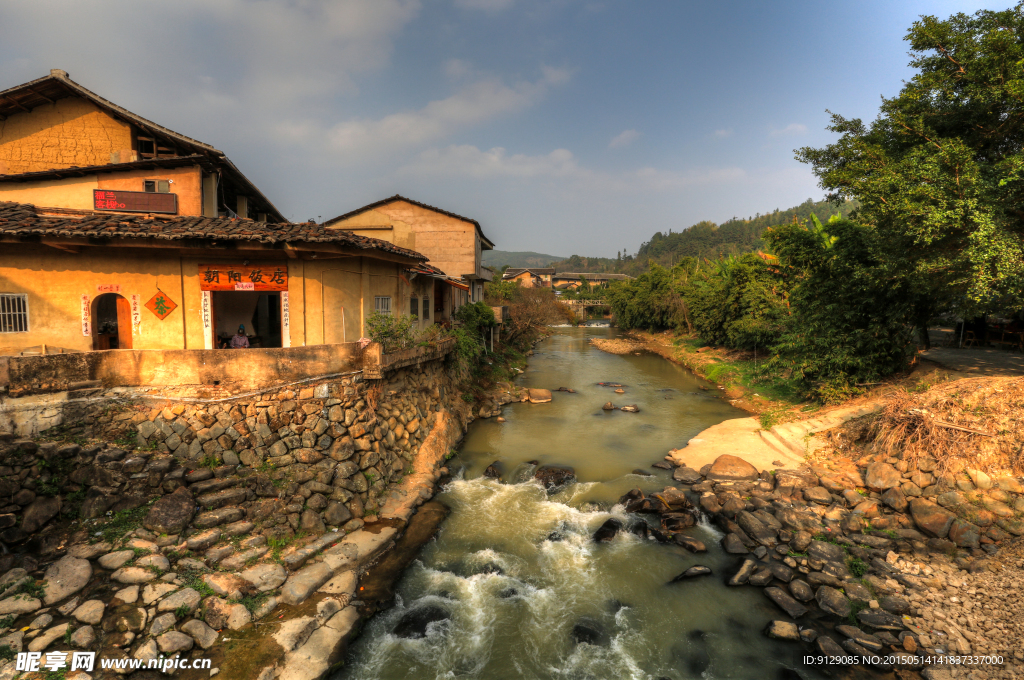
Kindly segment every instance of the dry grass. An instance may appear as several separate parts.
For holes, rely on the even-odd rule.
[[[992,473],[1011,472],[1016,475],[1024,474],[1024,378],[986,378],[956,380],[938,385],[926,391],[915,393],[899,387],[892,395],[885,409],[874,419],[865,433],[873,451],[898,456],[911,462],[924,457],[934,458],[940,472],[957,472],[971,467]]]

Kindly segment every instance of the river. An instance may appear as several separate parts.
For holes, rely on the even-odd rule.
[[[702,430],[722,420],[746,415],[719,398],[717,388],[654,354],[618,356],[598,351],[587,342],[589,337],[615,337],[615,328],[562,329],[538,345],[520,382],[525,387],[574,388],[576,393],[556,392],[548,404],[514,404],[504,408],[504,424],[492,419],[474,421],[451,467],[462,471],[435,498],[452,509],[441,529],[399,581],[396,605],[371,619],[334,680],[394,680],[446,678],[608,679],[711,678],[764,679],[814,677],[800,662],[801,646],[767,639],[762,630],[771,619],[786,618],[756,587],[725,587],[724,583],[740,562],[719,548],[720,532],[704,522],[686,532],[707,543],[708,553],[698,554],[623,532],[607,545],[593,542],[592,533],[610,517],[628,519],[616,501],[633,487],[652,492],[674,484],[669,473],[649,466]],[[533,462],[574,466],[578,481],[550,497],[532,478]],[[428,626],[426,637],[412,640],[392,634],[407,613],[429,607],[449,617]],[[715,575],[670,585],[670,579],[697,563],[711,567]],[[594,644],[574,642],[574,628],[582,622],[591,632]],[[641,412],[601,411],[609,399],[617,405],[637,404]],[[496,460],[505,472],[500,482],[481,475]],[[600,382],[622,383],[625,394],[616,394]],[[654,475],[647,477],[631,473],[637,467]]]

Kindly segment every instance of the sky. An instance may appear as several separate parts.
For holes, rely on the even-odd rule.
[[[809,167],[794,160],[794,148],[829,144],[828,111],[873,120],[882,96],[894,96],[911,73],[904,35],[918,16],[1007,8],[1010,2],[889,0],[740,2],[735,0],[284,0],[95,0],[85,1],[0,2],[0,90],[62,69],[85,87],[146,118],[223,150],[290,220],[325,220],[396,193],[477,220],[498,250],[613,257],[620,249],[631,254],[656,231],[679,231],[702,220],[721,222],[824,198]]]

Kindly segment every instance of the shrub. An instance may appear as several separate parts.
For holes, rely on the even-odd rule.
[[[366,326],[368,337],[374,342],[381,344],[384,352],[392,352],[413,347],[416,343],[417,337],[414,329],[415,317],[410,315],[404,316],[398,316],[376,312],[366,319]]]

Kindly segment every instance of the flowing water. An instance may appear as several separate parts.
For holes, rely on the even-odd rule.
[[[611,516],[627,521],[616,501],[634,486],[651,492],[673,484],[670,473],[648,467],[703,429],[725,419],[745,415],[721,399],[716,388],[654,354],[614,356],[589,346],[589,337],[615,337],[615,328],[563,329],[540,344],[520,382],[526,387],[573,388],[577,393],[555,392],[551,404],[513,404],[504,409],[505,424],[483,419],[472,424],[460,452],[449,464],[462,471],[436,498],[452,509],[435,540],[428,544],[400,581],[396,605],[371,619],[336,680],[465,678],[592,679],[724,678],[763,679],[816,677],[800,666],[801,647],[768,639],[762,632],[768,621],[784,617],[756,587],[727,588],[723,583],[739,563],[719,547],[720,532],[704,522],[686,532],[706,543],[709,552],[697,554],[620,531],[611,543],[594,543],[592,533]],[[551,496],[532,480],[533,462],[574,466],[578,482]],[[451,617],[428,625],[426,636],[415,640],[393,635],[394,628],[406,615],[431,606]],[[668,586],[672,578],[695,564],[710,566],[715,575]],[[592,632],[595,644],[574,642],[574,627],[583,622]],[[481,476],[485,468],[497,460],[505,471],[501,482]],[[609,399],[617,405],[638,404],[640,413],[600,410]],[[622,383],[624,395],[598,382]],[[652,478],[631,473],[637,467],[655,474]]]

